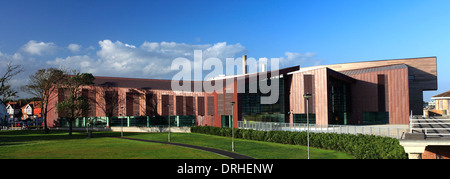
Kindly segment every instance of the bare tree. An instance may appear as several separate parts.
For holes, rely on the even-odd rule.
[[[92,103],[93,101],[99,108],[99,109],[103,111],[106,117],[109,117],[118,116],[120,111],[119,110],[119,105],[125,102],[123,98],[119,98],[118,89],[115,83],[109,82],[96,87],[96,96],[99,96],[100,99],[94,100],[95,99],[90,99]]]
[[[80,73],[73,70],[73,75],[67,77],[61,84],[62,87],[68,90],[69,94],[68,98],[65,99],[61,102],[56,105],[57,109],[60,114],[60,117],[65,117],[69,124],[69,136],[73,135],[72,134],[72,130],[73,122],[76,118],[81,117],[84,113],[89,113],[90,107],[88,99],[82,96],[82,87],[85,86],[92,85],[95,78],[94,78],[92,74],[88,73]]]
[[[58,93],[57,92],[59,84],[61,83],[64,77],[64,71],[54,68],[50,68],[48,69],[42,69],[38,70],[35,74],[29,76],[29,84],[21,87],[22,90],[39,98],[42,108],[42,112],[44,124],[44,130],[47,134],[49,131],[47,124],[47,116],[48,112],[56,106],[49,106],[49,101],[58,96],[54,94]]]
[[[13,97],[17,97],[17,91],[16,91],[10,87],[12,86],[8,84],[9,80],[11,80],[12,77],[24,71],[23,67],[20,65],[12,65],[12,61],[7,64],[7,68],[6,71],[0,79],[0,97],[2,101],[6,101],[12,98]]]

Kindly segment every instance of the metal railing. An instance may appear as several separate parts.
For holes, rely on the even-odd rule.
[[[423,133],[426,135],[435,135],[439,136],[450,135],[450,119],[428,119],[420,117],[411,116],[410,119],[410,133],[418,132]]]
[[[328,125],[314,124],[310,124],[309,127],[310,132],[321,133],[354,134],[352,135],[360,134],[382,136],[400,139],[403,132],[408,132],[408,126],[406,125],[369,125]],[[300,123],[288,123],[266,122],[242,121],[238,121],[238,128],[245,129],[249,129],[265,131],[286,131],[299,132],[306,131],[308,127],[306,124]]]

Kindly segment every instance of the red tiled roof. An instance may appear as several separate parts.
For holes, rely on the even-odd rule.
[[[25,106],[20,107],[23,109],[28,105],[30,105],[33,109],[40,108],[41,108],[40,101],[33,101],[29,103],[24,105]]]
[[[6,105],[6,106],[11,105],[11,107],[15,109],[19,109],[20,108],[19,104],[16,103],[18,102],[8,102]]]
[[[29,103],[27,104],[29,104],[34,108],[41,108],[41,104],[40,101],[33,101]]]
[[[433,96],[434,97],[450,97],[450,91],[448,91],[443,93]]]

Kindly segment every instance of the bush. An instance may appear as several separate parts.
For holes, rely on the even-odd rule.
[[[359,159],[407,159],[407,155],[397,139],[390,138],[371,135],[364,135],[360,134],[356,135],[348,134],[324,133],[310,133],[310,147],[334,150],[345,152],[350,154]],[[244,139],[296,145],[307,145],[307,136],[306,132],[271,131],[259,131],[248,129],[234,129],[235,137]],[[223,128],[207,126],[195,126],[191,128],[191,132],[222,136],[231,137],[231,128]]]

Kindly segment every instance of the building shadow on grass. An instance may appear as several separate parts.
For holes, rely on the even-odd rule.
[[[46,135],[43,130],[2,130],[0,133],[0,146],[25,144],[29,142],[36,141],[41,141],[62,140],[85,139],[89,139],[87,131],[73,131],[72,136],[68,136],[68,131],[62,130],[52,130]],[[102,131],[92,131],[92,138],[115,137],[121,137],[121,132]],[[131,136],[136,135],[133,133],[123,133],[127,136]]]

